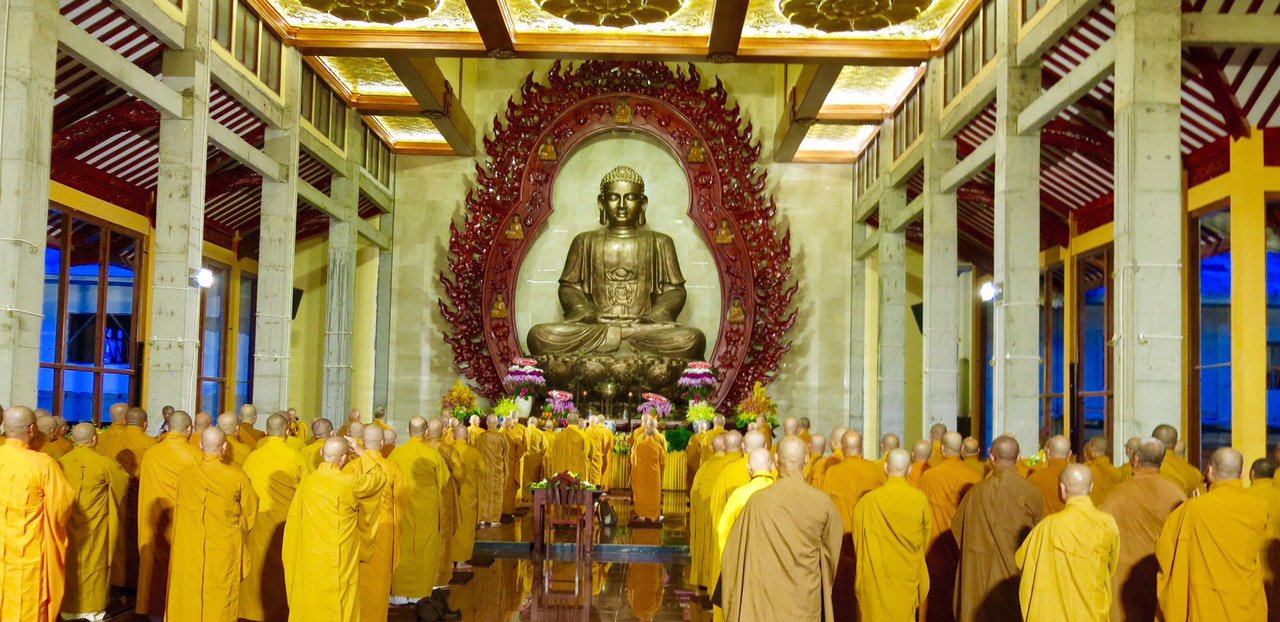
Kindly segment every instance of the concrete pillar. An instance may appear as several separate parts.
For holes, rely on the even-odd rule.
[[[56,21],[60,19],[58,3],[52,0],[4,0],[0,2],[0,114],[0,405],[25,404],[35,407],[37,398],[37,375],[43,313],[44,276],[53,104],[55,92],[55,63],[57,54]]]
[[[328,244],[327,301],[326,326],[323,373],[324,383],[322,395],[322,416],[336,422],[346,420],[345,416],[351,402],[353,334],[354,322],[354,284],[356,265],[357,235],[355,227],[352,223],[334,219],[330,223]]]
[[[993,435],[1012,433],[1029,456],[1039,444],[1040,292],[1039,284],[1040,218],[1039,178],[1040,174],[1039,132],[1024,136],[1017,133],[1017,115],[1041,93],[1041,73],[1038,63],[1016,66],[1016,44],[1019,25],[1015,2],[998,3],[996,77],[995,181],[994,282],[1003,292],[993,306]]]
[[[906,347],[906,257],[905,232],[891,232],[886,225],[907,206],[905,186],[894,187],[888,186],[888,173],[893,161],[893,142],[890,122],[885,122],[880,134],[881,156],[881,178],[886,183],[879,204],[879,243],[877,248],[880,283],[878,313],[879,398],[877,402],[879,424],[877,433],[881,435],[892,432],[905,439]],[[868,445],[877,443],[879,439],[865,439]]]
[[[378,266],[374,336],[374,364],[372,404],[375,409],[379,408],[386,409],[389,401],[389,370],[390,360],[393,257],[391,249],[380,250],[378,257]],[[394,218],[393,214],[385,214],[380,217],[379,230],[393,237]],[[399,419],[393,414],[388,412],[388,419]]]
[[[300,91],[302,67],[300,55],[294,47],[284,47],[282,62],[284,72],[284,115],[281,127],[267,129],[263,152],[273,159],[287,164],[287,177],[278,182],[264,178],[262,188],[255,329],[254,373],[252,401],[264,412],[289,409],[290,364],[298,183],[297,175],[300,135]]]
[[[941,178],[956,162],[955,140],[938,134],[938,122],[943,106],[944,77],[941,58],[930,61],[925,87],[924,158],[923,331],[922,438],[934,423],[943,423],[950,430],[955,430],[959,409],[959,314],[957,292],[957,205],[955,192],[941,192]]]
[[[866,267],[864,261],[851,252],[849,325],[850,342],[848,366],[849,419],[843,424],[851,429],[863,430],[866,418],[865,387],[865,366],[864,361],[866,340],[865,336],[866,324]],[[867,225],[855,221],[852,224],[851,249],[855,248],[866,238]],[[872,445],[865,445],[869,450]]]
[[[193,274],[202,267],[208,112],[210,80],[208,64],[212,1],[196,0],[188,4],[185,39],[186,49],[165,51],[163,58],[164,82],[182,95],[185,115],[181,118],[162,116],[159,135],[159,161],[152,283],[153,293],[150,314],[151,337],[146,379],[148,410],[157,414],[166,404],[194,413],[197,406],[196,392],[199,373],[200,290],[193,283]],[[160,425],[159,417],[153,417],[153,427]]]

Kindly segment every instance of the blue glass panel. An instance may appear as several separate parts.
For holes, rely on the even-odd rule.
[[[109,420],[109,408],[111,404],[119,403],[132,404],[131,391],[133,383],[133,377],[126,374],[106,373],[103,377],[103,394],[101,402],[103,411],[101,414],[102,420]]]
[[[69,423],[92,422],[94,411],[94,372],[68,370],[64,372],[63,399],[62,415]]]
[[[204,314],[202,326],[202,343],[203,351],[201,367],[201,375],[205,377],[222,378],[222,360],[225,343],[225,326],[226,320],[224,310],[227,294],[226,271],[214,269],[214,281],[211,287],[204,289]]]
[[[201,383],[200,402],[200,411],[215,414],[222,412],[222,388],[220,383],[206,381]]]
[[[37,407],[44,409],[50,412],[55,412],[54,406],[55,390],[55,380],[56,370],[51,368],[40,367],[38,371],[37,384]]]

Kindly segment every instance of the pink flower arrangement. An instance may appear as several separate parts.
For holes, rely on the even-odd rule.
[[[544,387],[546,383],[543,372],[537,365],[537,361],[532,359],[518,357],[513,360],[503,380],[504,384],[513,397],[523,398],[536,396]]]
[[[544,412],[548,413],[552,416],[559,418],[563,418],[571,413],[577,413],[578,411],[573,401],[574,395],[566,391],[558,390],[553,390],[548,392],[546,404],[544,406]]]
[[[641,395],[644,400],[637,408],[637,412],[643,415],[647,414],[661,419],[670,416],[672,409],[672,404],[667,398],[659,394],[653,393],[645,393]]]
[[[709,363],[703,362],[690,362],[683,371],[676,385],[683,389],[683,395],[690,403],[709,400],[711,396],[715,394],[718,382]]]

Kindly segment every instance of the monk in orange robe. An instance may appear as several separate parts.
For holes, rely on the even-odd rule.
[[[192,431],[189,440],[190,444],[199,451],[200,449],[200,440],[204,431],[213,426],[214,420],[210,413],[198,412],[194,418]]]
[[[854,431],[845,432],[842,442],[844,460],[826,470],[821,489],[829,495],[841,515],[844,533],[834,586],[833,601],[836,620],[854,621],[857,617],[858,605],[854,597],[856,583],[853,527],[855,507],[865,494],[883,485],[886,480],[885,468],[863,458],[863,442],[861,433]]]
[[[1260,553],[1264,582],[1268,604],[1268,621],[1280,620],[1280,584],[1277,580],[1280,575],[1280,489],[1273,484],[1276,468],[1276,462],[1266,458],[1255,460],[1250,471],[1251,484],[1245,491],[1267,502],[1269,519],[1266,537]]]
[[[585,431],[580,426],[581,421],[577,413],[570,413],[567,418],[568,426],[563,430],[555,434],[549,446],[547,457],[547,477],[554,476],[566,471],[572,472],[584,478],[590,473],[593,456],[593,446]]]
[[[1149,621],[1157,616],[1157,601],[1156,583],[1158,567],[1156,560],[1156,543],[1167,517],[1186,500],[1186,495],[1179,486],[1160,475],[1160,468],[1165,456],[1165,447],[1158,439],[1148,438],[1135,443],[1130,455],[1131,478],[1114,487],[1099,508],[1116,518],[1120,536],[1120,555],[1113,592],[1112,621]]]
[[[36,418],[38,431],[46,437],[45,443],[39,450],[47,454],[55,460],[59,459],[71,450],[73,446],[65,436],[67,432],[65,420],[60,417],[49,416]]]
[[[490,414],[487,419],[488,429],[476,438],[475,446],[484,458],[488,466],[486,477],[480,484],[479,497],[479,521],[483,524],[497,525],[500,521],[503,508],[504,492],[508,478],[507,471],[508,465],[507,454],[509,450],[507,438],[499,427],[498,417]]]
[[[142,615],[162,616],[166,609],[166,604],[173,531],[174,509],[177,501],[179,480],[182,473],[201,462],[202,454],[188,443],[192,423],[186,413],[177,410],[170,420],[170,432],[163,436],[159,442],[143,456],[139,479],[138,548],[140,555],[136,611]]]
[[[203,462],[184,470],[179,476],[177,501],[174,508],[173,549],[170,567],[166,616],[168,620],[234,621],[239,619],[240,586],[249,565],[247,544],[248,534],[256,519],[259,501],[249,479],[239,467],[224,463],[222,454],[226,449],[226,438],[221,429],[208,429],[202,435]]]
[[[962,463],[976,473],[983,477],[988,474],[989,468],[987,464],[980,459],[980,445],[976,438],[970,437],[966,437],[962,443],[961,454]]]
[[[240,441],[251,449],[256,448],[258,442],[267,435],[263,432],[255,428],[258,415],[256,407],[251,404],[246,404],[241,406],[238,412],[240,420],[237,431],[237,437]]]
[[[523,472],[522,461],[526,450],[525,441],[525,434],[523,426],[517,427],[515,414],[511,414],[502,424],[502,432],[507,442],[506,461],[506,476],[503,488],[502,503],[502,513],[510,516],[514,515],[517,505],[518,494],[521,487],[521,479]],[[590,480],[596,482],[599,480]]]
[[[953,606],[953,597],[960,552],[951,529],[952,520],[965,494],[981,480],[981,476],[975,473],[961,462],[960,454],[963,438],[957,432],[946,432],[941,439],[943,460],[921,475],[920,489],[929,501],[931,512],[931,534],[926,557],[930,581],[929,593],[924,609],[926,620],[954,621]]]
[[[879,468],[883,468],[889,452],[900,447],[901,443],[899,436],[891,432],[882,435],[879,445],[880,449],[880,456],[877,460],[873,461]]]
[[[848,431],[847,427],[838,427],[832,429],[831,434],[828,438],[832,451],[831,455],[817,461],[810,470],[808,482],[816,488],[821,489],[826,471],[842,461],[844,457],[842,450],[841,440]]]
[[[932,450],[929,441],[922,439],[914,444],[911,452],[912,462],[905,480],[911,485],[919,488],[921,479],[923,474],[929,467],[929,460]]]
[[[662,471],[666,461],[666,452],[656,438],[656,425],[651,422],[649,428],[638,444],[632,448],[632,490],[634,501],[635,518],[646,521],[659,521],[662,516]]]
[[[632,614],[638,619],[647,622],[654,620],[662,604],[665,587],[663,564],[655,563],[629,563],[627,568],[626,589],[627,600],[631,607]],[[662,544],[662,531],[654,529],[637,529],[631,533],[631,544],[643,546],[657,546]]]
[[[122,508],[123,538],[118,541],[112,560],[111,585],[123,587],[133,587],[138,576],[139,560],[139,489],[140,465],[144,454],[156,445],[157,441],[146,433],[147,423],[147,412],[140,408],[128,408],[125,413],[124,425],[115,433],[101,435],[97,447],[98,452],[118,463],[130,476],[130,486],[126,494]]]
[[[809,450],[803,474],[806,482],[810,482],[812,473],[818,463],[825,459],[826,446],[827,442],[826,437],[821,434],[816,434],[811,436],[807,444]]]
[[[1160,567],[1157,584],[1162,619],[1170,621],[1189,620],[1264,620],[1268,614],[1262,566],[1259,553],[1266,538],[1270,518],[1266,501],[1244,491],[1241,480],[1243,457],[1235,448],[1223,447],[1212,454],[1208,470],[1209,491],[1184,503],[1170,514],[1157,541],[1156,554]]]
[[[929,440],[931,444],[931,452],[927,463],[931,467],[941,463],[945,456],[942,454],[942,439],[947,431],[946,425],[941,423],[935,423],[930,427]]]
[[[71,432],[76,445],[60,459],[59,463],[75,496],[75,502],[67,528],[68,536],[66,591],[61,610],[71,618],[103,617],[109,604],[110,592],[109,580],[111,556],[122,537],[120,508],[129,486],[129,476],[116,462],[98,453],[94,448],[98,440],[96,431],[91,423],[81,423]]]
[[[1090,495],[1096,506],[1100,505],[1112,489],[1122,481],[1123,477],[1119,470],[1114,466],[1110,457],[1110,444],[1106,437],[1099,436],[1091,439],[1086,443],[1084,450],[1085,463],[1093,473],[1093,488]]]
[[[955,611],[957,620],[964,622],[1018,620],[1021,615],[1019,600],[1019,571],[1015,559],[1016,551],[1032,528],[1042,519],[1043,501],[1039,490],[1018,473],[1016,467],[1020,457],[1020,449],[1016,439],[1002,435],[994,441],[989,450],[990,476],[977,484],[964,496],[952,521],[951,530],[961,555],[956,584]]]
[[[1152,436],[1160,440],[1166,446],[1166,456],[1161,468],[1161,474],[1182,487],[1184,492],[1190,497],[1205,486],[1205,478],[1197,469],[1183,458],[1177,455],[1174,450],[1178,443],[1178,430],[1172,426],[1165,424],[1160,424],[1153,431]]]
[[[67,526],[75,499],[75,494],[57,463],[47,454],[29,449],[28,441],[37,434],[34,413],[26,407],[16,406],[4,410],[2,426],[5,438],[0,447],[0,505],[5,513],[5,521],[0,524],[0,577],[4,587],[0,591],[0,619],[28,622],[54,622],[58,620],[65,587],[65,566],[67,547]]]
[[[1059,497],[1058,484],[1059,478],[1063,470],[1068,466],[1071,455],[1070,441],[1064,436],[1058,435],[1049,438],[1046,442],[1045,449],[1047,460],[1044,466],[1029,475],[1028,480],[1040,490],[1044,501],[1044,515],[1047,516],[1064,508],[1066,503]]]
[[[123,403],[114,403],[109,409],[109,415],[111,422],[110,426],[100,431],[99,436],[108,436],[120,433],[127,427],[126,417],[129,406]]]
[[[333,436],[334,432],[333,424],[327,419],[320,418],[313,421],[311,425],[311,429],[314,440],[300,450],[304,458],[313,471],[323,462],[321,452],[325,440]]]
[[[227,437],[227,449],[223,458],[224,462],[241,468],[252,451],[254,446],[241,440],[241,423],[237,414],[225,413],[218,417],[216,425]]]
[[[1135,436],[1129,438],[1125,444],[1125,457],[1124,462],[1118,469],[1122,481],[1127,481],[1133,477],[1133,470],[1132,463],[1133,457],[1141,440],[1143,440]]]
[[[314,470],[303,454],[287,443],[289,423],[286,415],[276,413],[266,419],[266,435],[246,460],[243,469],[252,485],[259,502],[256,519],[248,535],[248,570],[240,589],[240,617],[257,622],[287,619],[288,614],[281,549],[286,518],[295,493],[302,479]]]

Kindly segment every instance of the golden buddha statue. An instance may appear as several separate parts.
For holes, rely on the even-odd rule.
[[[644,353],[689,360],[702,360],[706,341],[702,331],[676,322],[686,300],[686,290],[671,237],[646,228],[644,182],[638,173],[624,165],[612,169],[601,181],[598,200],[601,228],[576,235],[569,248],[558,291],[564,321],[534,325],[528,334],[528,347],[533,355]]]

